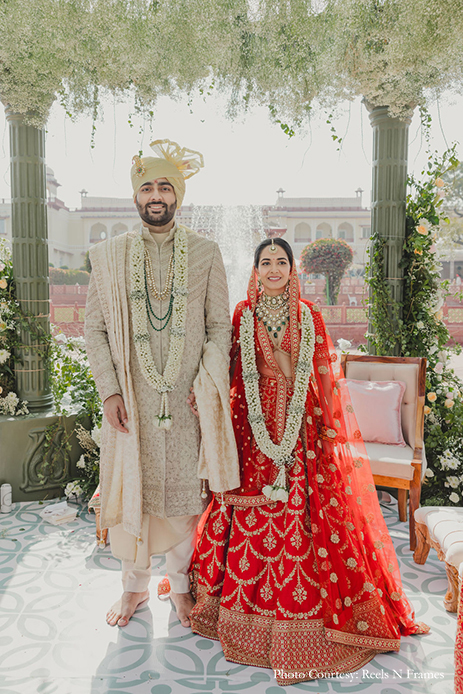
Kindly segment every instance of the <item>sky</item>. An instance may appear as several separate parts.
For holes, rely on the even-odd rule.
[[[80,190],[85,188],[90,196],[131,197],[129,173],[132,158],[141,148],[146,156],[150,154],[149,144],[152,140],[166,138],[203,153],[206,167],[188,182],[185,204],[210,205],[275,204],[277,196],[276,191],[282,187],[286,197],[354,197],[356,189],[363,188],[363,206],[370,206],[372,132],[367,112],[360,99],[343,105],[333,123],[337,135],[343,139],[341,147],[332,140],[326,112],[318,110],[302,132],[289,139],[279,126],[271,122],[266,109],[257,108],[233,121],[226,116],[227,102],[225,98],[213,96],[203,100],[200,96],[189,106],[187,99],[176,101],[165,98],[159,100],[151,130],[139,117],[131,115],[130,103],[104,103],[102,120],[96,123],[95,146],[91,147],[92,120],[82,117],[73,122],[56,102],[47,123],[46,150],[47,165],[52,168],[61,187],[58,195],[71,210],[80,206]],[[461,142],[456,150],[463,158],[463,97],[448,94],[430,109],[432,117],[431,148],[443,153],[448,143]],[[0,114],[0,199],[10,197],[9,149],[8,127],[3,110]],[[416,112],[410,127],[409,170],[418,174],[426,160],[426,144],[421,131],[419,117]]]

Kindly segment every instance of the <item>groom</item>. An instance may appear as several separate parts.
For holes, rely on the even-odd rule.
[[[165,554],[171,597],[182,625],[188,628],[193,599],[190,593],[188,572],[196,536],[196,524],[210,497],[209,490],[219,492],[239,486],[238,462],[229,411],[228,386],[228,364],[231,329],[226,276],[218,245],[177,224],[175,215],[185,196],[185,181],[203,166],[202,156],[167,140],[151,143],[157,157],[134,158],[131,173],[134,201],[141,220],[140,228],[94,246],[90,252],[92,271],[86,307],[85,334],[88,357],[104,410],[100,470],[102,527],[109,527],[112,553],[122,561],[123,596],[107,612],[107,623],[125,627],[139,605],[148,599],[152,554]],[[208,431],[201,440],[201,430]]]

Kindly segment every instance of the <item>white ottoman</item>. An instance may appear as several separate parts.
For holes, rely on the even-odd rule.
[[[450,612],[457,612],[461,577],[463,573],[463,507],[440,507],[424,506],[415,511],[415,524],[417,544],[414,554],[414,561],[418,564],[424,564],[431,548],[436,549],[439,560],[445,563],[448,580],[448,590],[444,600],[444,606]]]

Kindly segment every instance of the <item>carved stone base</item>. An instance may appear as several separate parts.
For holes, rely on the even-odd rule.
[[[76,463],[83,451],[73,433],[75,415],[63,418],[51,413],[19,417],[18,418],[0,416],[0,440],[1,444],[0,467],[0,484],[8,481],[12,486],[13,502],[42,500],[60,496],[68,480],[77,476]],[[47,443],[47,428],[54,423],[58,425]],[[63,443],[69,438],[70,448],[64,448]]]

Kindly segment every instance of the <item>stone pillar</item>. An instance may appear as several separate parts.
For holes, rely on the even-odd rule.
[[[45,150],[45,131],[24,124],[22,116],[14,113],[7,106],[6,115],[9,123],[10,145],[13,263],[17,297],[26,312],[35,316],[45,332],[49,335],[49,302],[46,179]],[[22,331],[21,337],[22,347],[18,351],[23,363],[16,366],[16,377],[17,391],[20,398],[28,401],[29,410],[33,412],[41,411],[51,408],[53,402],[50,387],[49,374],[46,362],[37,352],[44,348],[43,340],[35,340],[28,331]]]
[[[408,133],[411,119],[401,120],[389,116],[387,107],[377,107],[373,108],[366,103],[373,132],[372,169],[371,230],[386,239],[384,263],[385,274],[393,299],[398,302],[403,301],[403,270],[398,266],[402,257],[405,231],[406,186],[408,155]],[[374,354],[374,346],[369,343],[369,352]],[[399,351],[398,343],[392,354],[397,355]],[[369,323],[369,333],[374,331]],[[370,302],[374,301],[374,297],[370,294]]]

